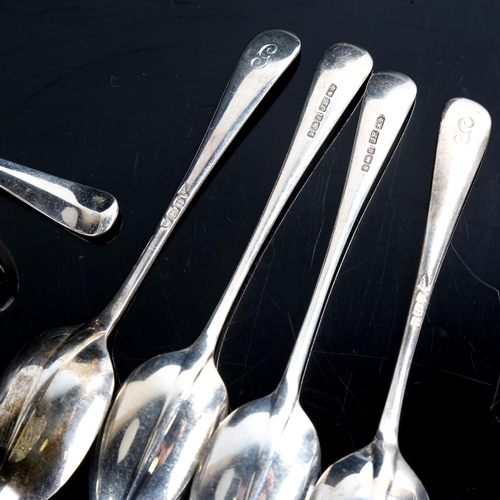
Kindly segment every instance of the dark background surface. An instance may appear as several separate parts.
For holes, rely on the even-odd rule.
[[[111,192],[119,199],[123,224],[117,237],[106,245],[86,242],[6,195],[0,194],[0,238],[15,259],[20,279],[19,292],[12,306],[0,315],[1,371],[28,340],[47,329],[88,321],[107,305],[142,251],[187,170],[241,51],[258,32],[275,26],[294,32],[303,43],[299,62],[224,157],[163,250],[121,326],[111,348],[120,382],[137,366],[154,355],[186,347],[198,337],[225,288],[252,233],[278,173],[320,57],[330,44],[347,41],[369,50],[376,71],[390,69],[408,74],[419,88],[412,119],[354,239],[328,303],[305,378],[301,401],[320,436],[324,467],[372,440],[385,400],[407,314],[423,238],[437,132],[442,108],[447,99],[464,96],[478,101],[490,111],[494,122],[489,148],[449,250],[428,311],[409,381],[399,434],[402,453],[422,481],[432,499],[476,499],[497,496],[500,435],[500,261],[500,172],[499,168],[500,38],[497,29],[500,7],[496,1],[255,1],[216,0],[199,2],[142,0],[108,1],[0,1],[0,157]],[[232,316],[220,354],[219,369],[228,389],[232,409],[274,390],[286,365],[321,266],[342,191],[357,119],[357,111],[302,189],[260,260]],[[87,461],[55,498],[87,499]]]

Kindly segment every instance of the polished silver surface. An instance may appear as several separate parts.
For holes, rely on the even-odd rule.
[[[64,227],[81,235],[93,237],[102,235],[111,228],[117,218],[119,211],[118,203],[112,195],[104,191],[51,175],[8,161],[0,159],[0,187],[11,194]]]
[[[409,371],[422,324],[437,277],[454,229],[488,142],[491,122],[488,112],[480,105],[467,99],[453,99],[447,103],[443,112],[439,134],[429,212],[420,264],[402,344],[389,393],[375,439],[366,447],[351,454],[332,465],[321,477],[310,500],[356,499],[361,500],[427,500],[428,496],[421,482],[402,456],[398,444],[398,433],[401,409]]]
[[[277,389],[269,396],[247,404],[233,412],[222,422],[208,445],[194,479],[191,491],[191,500],[255,500],[266,499],[301,500],[308,497],[319,473],[320,465],[320,448],[318,438],[314,427],[299,404],[300,385],[311,347],[329,292],[361,216],[371,197],[408,116],[416,95],[416,87],[412,80],[399,73],[386,72],[373,75],[369,81],[364,99],[343,195],[327,253],[307,312],[285,373]]]
[[[114,385],[114,376],[106,340],[127,307],[166,240],[194,195],[229,143],[273,84],[298,54],[301,42],[293,35],[282,30],[271,30],[262,33],[251,41],[238,63],[198,152],[185,178],[155,232],[129,276],[108,307],[98,316],[87,324],[50,331],[31,342],[6,371],[0,386],[0,499],[5,500],[28,500],[48,498],[60,488],[84,458],[102,423],[109,407]]]
[[[251,240],[230,282],[200,338],[189,349],[156,357],[139,367],[124,383],[111,410],[96,457],[91,498],[101,500],[150,499],[160,500],[175,499],[181,494],[194,471],[201,454],[210,436],[227,412],[227,396],[226,389],[215,367],[213,356],[216,344],[226,319],[249,270],[283,208],[300,180],[371,71],[372,61],[368,53],[360,48],[345,44],[338,44],[330,48],[325,54],[317,69],[297,127],[279,177]]]

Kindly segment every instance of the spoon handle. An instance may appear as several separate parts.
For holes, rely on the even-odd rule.
[[[196,193],[227,147],[273,85],[300,52],[300,41],[294,34],[281,30],[268,30],[257,35],[249,44],[240,58],[216,110],[208,129],[186,175],[157,228],[132,271],[112,301],[97,319],[109,334],[135,294],[152,264]]]
[[[118,203],[112,195],[106,192],[29,168],[0,158],[0,187],[6,191],[69,230],[87,236],[95,237],[103,234],[112,226],[118,215]]]
[[[199,340],[200,345],[205,346],[207,355],[211,355],[221,331],[235,299],[250,269],[279,215],[302,177],[343,114],[370,73],[372,66],[372,59],[364,49],[346,44],[336,44],[326,51],[316,71],[296,129],[278,178],[259,222],[232,278]]]
[[[316,331],[328,296],[355,230],[368,203],[395,148],[416,96],[416,86],[410,78],[400,73],[392,72],[382,72],[373,75],[368,84],[362,107],[344,189],[337,217],[325,259],[309,306],[283,379],[280,386],[286,391],[287,399],[292,402],[298,394],[302,377]]]
[[[379,427],[385,441],[391,441],[396,444],[402,403],[411,363],[430,298],[453,232],[486,148],[490,132],[491,120],[487,111],[477,103],[468,99],[461,98],[448,101],[443,109],[438,139],[428,217],[419,269],[399,355],[389,393]]]

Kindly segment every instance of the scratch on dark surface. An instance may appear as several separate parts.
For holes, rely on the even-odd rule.
[[[466,218],[464,218],[464,224],[466,232],[466,237],[469,241],[470,239],[469,228],[468,223]]]
[[[312,253],[310,263],[311,267],[313,265],[316,249],[318,245],[318,242],[322,233],[323,228],[325,219],[324,214],[325,216],[325,208],[327,191],[327,187],[326,187],[323,194],[321,208],[321,212],[323,215],[320,226],[318,231],[317,236]],[[327,179],[324,185],[327,186],[329,185],[332,169],[328,169]]]
[[[261,311],[262,306],[262,302],[264,295],[265,295],[272,300],[273,306],[277,307],[278,311],[282,314],[285,312],[280,308],[278,304],[266,291],[267,285],[269,281],[269,276],[272,266],[268,266],[268,269],[265,277],[264,278],[264,285],[262,286],[262,290],[257,307],[257,309],[255,313],[254,320],[252,327],[252,337],[256,328],[258,316]]]
[[[414,365],[422,367],[428,369],[433,370],[451,375],[467,380],[483,385],[487,386],[491,386],[492,384],[491,383],[476,379],[459,373],[448,370],[443,369],[426,365],[414,362],[413,363]]]
[[[349,378],[346,385],[345,384],[346,391],[345,389],[344,397],[342,403],[341,409],[342,413],[344,413],[347,396],[350,391],[349,389],[351,380],[352,378],[352,373],[350,373],[349,376]]]
[[[474,357],[475,351],[474,347],[470,341],[469,344],[471,348],[470,358],[472,367],[475,372],[477,373],[476,366],[475,367]]]
[[[491,404],[490,409],[491,411],[495,407],[499,400],[497,399],[500,385],[500,373],[498,377],[492,404]]]
[[[499,301],[500,303],[500,290],[494,287],[483,280],[476,274],[470,268],[459,254],[453,245],[452,243],[450,246],[454,252],[463,264],[465,267],[475,279],[476,279],[482,284],[488,288],[495,291],[497,295]]]
[[[342,414],[348,424],[349,422],[348,417],[348,413],[344,411],[347,398],[348,395],[350,395],[354,401],[365,415],[366,415],[370,422],[373,422],[373,417],[364,407],[358,399],[354,395],[350,388],[351,374],[347,383],[345,383],[339,376],[339,379],[345,388],[345,392],[344,399],[342,403]],[[349,429],[349,438],[351,442],[353,449],[355,446],[355,442],[352,434]],[[350,426],[346,426],[348,430]]]
[[[431,21],[433,14],[433,8],[434,4],[431,3],[427,20],[425,27],[423,29],[423,34],[421,37],[421,50],[419,56],[419,67],[420,71],[419,76],[420,76],[424,69],[428,61],[423,57],[425,53],[425,47],[427,42],[428,34],[431,30],[430,29]]]
[[[67,77],[73,76],[80,71],[102,62],[108,61],[121,56],[132,54],[142,51],[147,51],[158,50],[167,46],[156,46],[139,48],[135,50],[130,50],[119,52],[93,60],[93,57],[88,63],[83,63],[74,68],[71,68],[61,75],[55,78],[45,85],[35,91],[18,104],[0,116],[0,118],[5,118],[18,110],[27,103],[29,103],[34,107],[32,100]]]
[[[296,339],[297,337],[292,320],[291,319],[290,313],[288,313],[287,316],[290,327],[290,329],[292,333],[293,338]]]
[[[354,351],[351,353],[332,353],[339,355],[343,357],[354,357],[358,359],[370,359],[382,361],[387,361],[389,358],[386,356],[382,356],[363,354],[359,354]],[[317,353],[321,353],[329,356],[332,354],[328,351],[314,351]]]
[[[262,396],[261,392],[255,390],[252,382],[255,382],[254,378],[251,376],[255,369],[267,361],[274,354],[275,348],[266,353],[260,358],[256,364],[250,366],[245,362],[241,363],[227,362],[227,364],[244,368],[240,375],[234,377],[226,383],[227,387],[233,387],[236,383],[240,382],[244,379],[247,379],[250,392],[252,395],[252,399]],[[240,391],[240,395],[242,394]]]
[[[281,314],[285,314],[283,310],[274,299],[267,294],[266,290],[267,284],[269,280],[269,276],[272,266],[268,266],[267,273],[264,279],[264,284],[261,288],[261,292],[258,304],[254,310],[255,312],[251,314],[254,318],[249,340],[246,344],[246,349],[241,350],[246,360],[250,355],[253,341],[253,337],[255,333],[258,317],[261,311],[263,311],[262,302],[265,295],[270,298],[275,306]],[[235,303],[233,306],[233,311],[237,308],[243,294],[244,294],[249,282],[242,284],[242,285],[238,294],[239,298],[235,299]],[[224,327],[220,335],[219,342],[218,340],[219,345],[223,345],[228,332],[230,328]],[[216,364],[219,364],[221,354],[221,350],[219,350],[216,356]],[[227,317],[224,323],[227,324]],[[241,380],[241,377],[236,380],[235,381]],[[270,354],[275,350],[271,350]],[[294,336],[295,339],[295,332],[293,332]],[[251,384],[251,378],[249,378],[250,382]],[[245,375],[249,375],[249,372]],[[253,393],[253,387],[251,389]],[[259,362],[256,366],[260,364]]]
[[[381,240],[383,227],[388,216],[387,211],[388,213],[389,206],[392,205],[392,198],[388,196],[386,203],[381,226],[380,227],[379,237],[377,247]],[[395,178],[394,173],[396,172],[401,152],[399,148],[395,159],[394,160],[395,166],[391,180],[390,187],[389,186],[390,192],[394,192],[394,188]],[[381,282],[383,282],[386,271],[389,252],[384,252],[384,256],[382,269],[381,276]],[[390,217],[389,230],[389,234],[387,240],[390,241],[392,240],[392,236],[393,230],[395,223],[395,219],[394,215]],[[379,286],[377,295],[375,301],[375,307],[377,307],[379,303],[382,292],[382,286]],[[395,211],[393,207],[392,213],[395,214]]]
[[[156,149],[154,157],[153,156],[152,166],[154,166],[160,150],[165,141],[165,140],[170,132],[171,131],[167,128],[160,141],[157,148]]]
[[[342,407],[342,411],[344,415],[346,413],[344,412],[347,395],[350,395],[355,403],[357,404],[364,414],[368,417],[370,421],[373,421],[373,417],[364,407],[355,395],[350,389],[350,385],[352,373],[350,373],[347,384],[335,369],[332,363],[331,368],[334,374],[340,382],[344,387],[346,391],[343,398]],[[360,356],[354,352],[352,354],[346,353],[336,353],[345,356],[351,356],[371,358],[380,359],[384,360],[387,358],[372,356]],[[330,381],[330,378],[326,372],[320,367],[323,376],[322,379],[326,381],[332,389],[334,387]],[[327,351],[316,351],[316,353],[323,353],[329,357],[332,354]]]
[[[494,234],[499,234],[500,232],[500,228],[497,227],[493,225],[483,223],[478,221],[474,221],[473,226],[474,224],[474,227],[483,231],[488,231]],[[490,202],[494,204],[494,200]]]
[[[387,219],[388,215],[388,209],[390,204],[390,200],[387,200],[381,222],[379,227],[378,236],[375,248],[379,248],[383,237],[383,229]],[[370,283],[375,269],[375,261],[373,260],[369,270],[368,277],[366,281],[367,284]],[[368,296],[369,287],[367,286],[364,292],[362,302],[361,300],[360,310],[363,310]],[[361,321],[362,315],[359,316],[354,333],[353,340],[355,341],[361,326]],[[382,272],[382,282],[384,277],[387,261],[387,251],[384,257],[384,262]],[[388,241],[390,241],[390,236],[392,232],[394,217],[393,215],[390,224]],[[376,300],[376,304],[380,300],[381,288],[380,286]],[[376,251],[374,255],[377,253]]]
[[[349,373],[349,378],[346,385],[345,386],[345,391],[341,409],[342,415],[346,415],[345,408],[347,397],[350,392],[350,384],[352,376],[352,373]],[[355,443],[352,432],[351,433],[350,426],[346,426],[349,435],[349,439],[353,448],[355,447]]]
[[[139,152],[136,152],[133,168],[134,175],[134,179],[137,186],[137,174],[138,160]]]

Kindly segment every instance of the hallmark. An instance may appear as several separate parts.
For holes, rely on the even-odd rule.
[[[382,129],[385,121],[385,116],[384,118],[381,114],[377,119],[375,125],[376,128],[380,130]]]
[[[256,57],[251,60],[250,65],[258,69],[264,68],[268,64],[270,57],[278,51],[278,46],[273,43],[270,44],[266,44],[260,48],[258,52]]]
[[[335,92],[337,88],[338,87],[334,84],[331,84],[328,89],[326,93],[327,98],[328,97],[332,97]]]
[[[376,144],[378,140],[379,134],[380,133],[374,130],[373,130],[370,135],[369,142],[372,144]]]
[[[161,226],[168,229],[172,226],[182,209],[185,205],[188,198],[189,194],[185,185],[184,184],[178,192],[176,197],[166,212],[161,223]]]
[[[322,100],[320,105],[319,108],[320,111],[325,112],[328,107],[330,103],[330,99],[328,97],[324,97]]]
[[[427,279],[426,275],[423,275],[417,287],[419,291],[416,298],[412,313],[412,316],[410,321],[410,325],[419,328],[422,326],[423,320],[427,306],[428,301],[431,290],[427,283]]]
[[[307,136],[311,138],[315,137],[316,133],[319,128],[324,117],[324,113],[327,109],[331,101],[330,97],[331,98],[334,94],[337,89],[336,85],[331,83],[325,93],[325,95],[322,99],[318,107],[319,111],[315,113],[314,119],[311,124],[307,132]]]
[[[368,142],[373,145],[377,144],[379,137],[380,132],[378,130],[381,130],[383,127],[385,122],[385,118],[383,115],[379,115],[375,122],[375,129],[379,129],[377,130],[372,130],[369,137]],[[361,168],[362,171],[368,172],[372,163],[376,148],[372,146],[369,146],[366,151],[367,153],[364,158]]]

